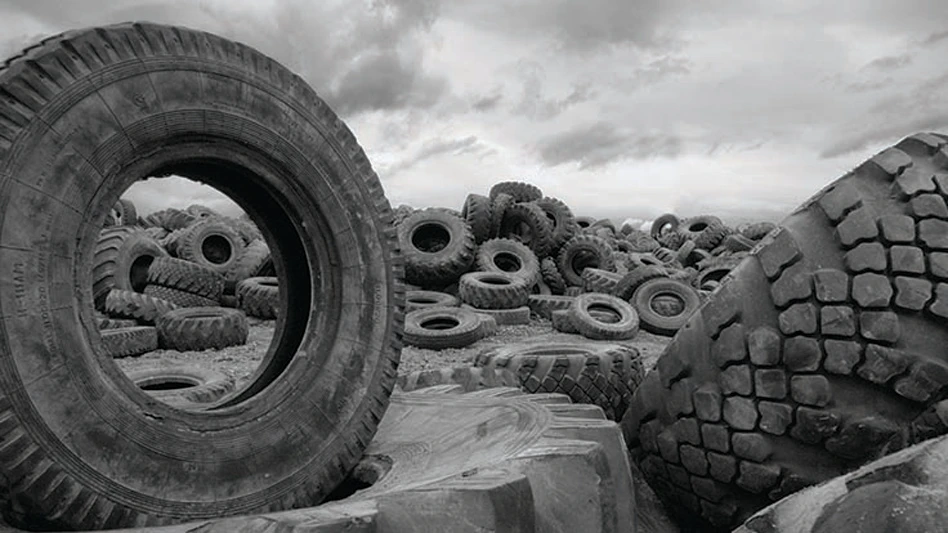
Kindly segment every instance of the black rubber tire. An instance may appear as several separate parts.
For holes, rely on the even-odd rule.
[[[499,237],[502,222],[508,209],[516,203],[515,198],[503,192],[492,199],[491,212],[491,238]]]
[[[567,287],[566,283],[556,264],[556,261],[552,257],[542,258],[540,265],[541,275],[544,282],[550,287],[551,291],[554,295],[562,295],[565,291]]]
[[[245,247],[244,241],[236,231],[227,223],[213,218],[209,218],[193,225],[182,235],[175,246],[176,255],[182,259],[189,261],[224,275],[235,266]]]
[[[101,331],[102,346],[106,355],[114,359],[138,356],[158,349],[158,340],[156,328],[147,326],[134,326],[130,327],[109,329]]]
[[[160,228],[168,233],[159,239],[159,244],[173,257],[177,257],[177,247],[181,239],[188,230],[188,228],[177,229],[169,232],[163,228]]]
[[[576,298],[572,296],[552,295],[531,295],[528,300],[528,305],[533,313],[548,320],[552,320],[552,312],[559,310],[567,310]]]
[[[219,300],[210,299],[196,294],[172,288],[159,285],[147,285],[143,293],[148,296],[174,304],[180,308],[197,307],[212,307],[221,305]]]
[[[503,309],[490,309],[476,308],[466,304],[462,304],[460,308],[469,310],[492,318],[498,326],[527,325],[530,323],[531,311],[528,306],[523,306],[515,308]]]
[[[252,277],[256,277],[257,273],[271,255],[268,247],[264,241],[258,239],[250,242],[246,245],[233,267],[225,274],[224,287],[224,293],[231,294],[235,294],[237,284],[246,279]]]
[[[203,205],[197,204],[192,204],[183,210],[195,218],[197,222],[210,218],[220,218],[221,214],[214,210]]]
[[[249,316],[264,319],[276,319],[279,314],[282,305],[280,297],[279,282],[277,277],[252,277],[244,280],[237,284],[236,293],[238,308],[242,310]]]
[[[461,211],[461,218],[465,220],[468,224],[474,237],[475,243],[480,244],[490,239],[491,235],[492,220],[491,213],[491,199],[482,195],[474,194],[468,194]]]
[[[680,224],[680,221],[676,215],[668,213],[662,215],[653,221],[650,231],[650,235],[653,239],[657,239],[667,232],[676,232]]]
[[[721,529],[731,529],[755,511],[808,485],[817,484],[912,443],[920,436],[916,424],[927,409],[942,399],[948,382],[948,364],[942,342],[948,332],[943,253],[948,233],[944,196],[947,136],[918,133],[883,151],[822,190],[795,211],[730,273],[669,345],[637,393],[623,429],[632,454],[657,494],[683,516],[699,516]]]
[[[148,215],[142,220],[142,225],[146,227],[161,227],[170,232],[181,229],[185,229],[196,222],[196,217],[178,209],[169,208],[167,209],[155,212]]]
[[[245,345],[249,332],[249,326],[246,315],[240,310],[221,307],[198,307],[179,309],[165,313],[156,320],[156,328],[158,332],[158,340],[160,348],[181,351],[201,351],[211,349],[219,350],[227,347]]]
[[[154,260],[168,255],[158,243],[142,230],[131,227],[119,227],[103,230],[99,236],[94,252],[92,272],[93,280],[92,284],[95,309],[104,310],[105,300],[110,291],[114,289],[142,292],[147,284],[147,274]]]
[[[0,225],[4,228],[0,262],[5,270],[0,297],[6,320],[0,348],[0,423],[4,500],[31,511],[30,529],[89,530],[164,525],[227,515],[247,515],[312,505],[326,497],[358,461],[384,413],[396,377],[403,298],[398,247],[391,229],[391,213],[376,175],[350,131],[298,76],[252,48],[204,32],[146,23],[129,23],[50,36],[0,66],[0,167],[5,177]],[[194,176],[227,194],[256,219],[265,221],[264,233],[275,243],[281,282],[287,284],[290,301],[258,370],[228,404],[209,414],[171,409],[138,390],[104,354],[93,314],[93,256],[102,223],[122,192],[141,177],[170,174]]]
[[[124,199],[119,199],[109,214],[107,221],[106,226],[135,226],[138,221],[137,212],[135,206],[130,200]]]
[[[580,230],[585,230],[589,228],[598,221],[595,217],[587,216],[575,216],[575,221]]]
[[[556,198],[548,197],[544,197],[535,202],[545,213],[548,219],[551,223],[551,243],[550,252],[555,253],[578,232],[579,228],[576,223],[575,218],[570,209],[565,203]]]
[[[137,321],[130,319],[120,319],[105,317],[97,317],[97,326],[99,330],[134,327],[138,325]]]
[[[531,286],[526,278],[505,272],[471,272],[460,276],[458,294],[462,302],[479,309],[512,309],[528,305]]]
[[[483,338],[485,331],[484,323],[479,314],[466,309],[445,307],[418,310],[407,314],[405,318],[404,342],[408,345],[424,349],[439,350],[454,348],[463,348]]]
[[[756,242],[740,234],[735,233],[727,236],[721,244],[728,250],[734,252],[751,251],[756,244]]]
[[[657,242],[663,247],[672,250],[677,250],[689,239],[683,234],[677,231],[669,231],[657,238]]]
[[[631,303],[639,315],[640,324],[642,329],[658,335],[672,336],[682,327],[701,304],[697,291],[684,282],[673,279],[653,279],[644,282],[635,290],[631,299]]]
[[[626,264],[630,271],[643,267],[655,267],[664,268],[666,263],[657,257],[652,253],[630,253]]]
[[[589,235],[582,234],[576,236],[564,245],[558,255],[556,264],[566,283],[571,286],[583,286],[582,270],[588,267],[611,271],[616,270],[614,253],[608,242],[601,238]]]
[[[557,342],[553,343],[541,341],[498,346],[486,350],[476,357],[475,366],[499,371],[506,370],[513,372],[517,377],[521,388],[528,393],[566,393],[576,403],[598,405],[604,410],[607,418],[618,421],[622,419],[644,374],[642,359],[637,349],[617,344],[592,344],[580,342]]]
[[[192,364],[180,364],[171,366],[138,367],[127,372],[128,378],[138,387],[157,400],[176,406],[192,407],[188,404],[207,404],[214,403],[235,390],[234,380],[222,372]]]
[[[722,224],[718,225],[710,226],[699,234],[698,234],[694,241],[696,247],[705,250],[711,250],[719,246],[730,233],[730,229]]]
[[[519,381],[514,373],[505,369],[497,370],[491,367],[457,366],[458,367],[425,370],[399,375],[397,385],[403,392],[408,392],[434,386],[454,384],[461,385],[464,392],[468,392],[498,387],[519,387]]]
[[[440,210],[431,208],[412,213],[398,228],[399,240],[404,257],[407,281],[429,289],[454,282],[464,273],[468,271],[473,263],[475,247],[474,237],[468,224],[458,217]]]
[[[218,301],[224,292],[225,279],[223,275],[216,271],[199,264],[180,259],[169,257],[163,257],[155,260],[148,269],[147,281],[148,285],[156,285],[194,294],[212,300]]]
[[[634,338],[639,330],[639,320],[638,315],[634,308],[627,302],[614,296],[596,293],[590,293],[578,296],[569,311],[571,319],[578,332],[589,339],[598,340],[628,340]],[[606,322],[593,315],[590,311],[597,308],[605,308],[619,316],[616,322]]]
[[[653,251],[661,246],[654,238],[643,232],[633,232],[625,237],[625,241],[630,244],[629,252],[636,253],[647,253]]]
[[[510,239],[497,238],[486,241],[479,246],[475,258],[475,268],[480,271],[487,272],[505,272],[525,278],[531,286],[541,280],[540,263],[535,253],[525,245]]]
[[[596,268],[587,268],[583,270],[582,278],[584,282],[583,287],[587,293],[592,293],[613,294],[618,283],[622,277],[619,274]]]
[[[719,283],[722,282],[739,263],[738,261],[730,261],[725,260],[721,261],[715,261],[699,271],[694,283],[696,288],[703,289],[707,286],[708,282],[714,281]]]
[[[157,227],[150,227],[144,229],[145,233],[157,241],[161,244],[161,239],[167,236],[171,232],[169,232],[163,228]],[[161,246],[164,247],[164,245]]]
[[[545,257],[550,251],[552,244],[552,225],[543,210],[536,203],[518,203],[509,207],[504,213],[498,235],[499,237],[511,239],[526,245],[539,257]]]
[[[551,322],[553,329],[559,332],[569,334],[579,334],[579,332],[573,324],[570,317],[569,308],[561,310],[554,310],[551,314]]]
[[[536,186],[528,183],[510,181],[512,182],[499,182],[490,188],[489,196],[492,200],[497,198],[498,194],[507,194],[513,197],[516,202],[532,202],[541,199],[543,196],[542,191]]]
[[[420,290],[416,291],[407,291],[406,296],[406,312],[411,312],[416,310],[437,307],[456,307],[460,306],[460,300],[455,296],[441,292]]]
[[[630,301],[635,291],[640,285],[649,280],[668,277],[667,272],[661,268],[650,266],[634,268],[617,283],[615,291],[613,295],[625,301]]]
[[[153,325],[159,316],[179,308],[176,304],[135,292],[113,289],[106,298],[105,311],[112,317],[136,320],[140,325]]]
[[[762,239],[777,228],[776,224],[769,222],[761,222],[757,223],[751,224],[741,230],[739,234],[753,241],[758,241]]]

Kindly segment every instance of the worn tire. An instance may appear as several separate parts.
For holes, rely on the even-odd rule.
[[[658,278],[643,282],[634,292],[630,302],[637,311],[642,329],[659,335],[672,336],[682,327],[701,304],[697,291],[687,284],[679,280]]]
[[[554,295],[562,295],[565,291],[567,286],[565,281],[557,266],[555,259],[548,257],[542,259],[540,265],[542,280],[550,287],[551,291]]]
[[[406,294],[406,312],[436,307],[456,307],[460,306],[460,300],[455,296],[441,292],[420,290],[416,291],[408,291]]]
[[[112,317],[136,320],[139,324],[148,325],[153,325],[159,316],[178,308],[177,304],[132,291],[113,289],[106,298],[105,311]]]
[[[941,283],[948,232],[945,177],[947,136],[917,133],[876,155],[816,194],[781,223],[721,283],[670,344],[637,393],[624,430],[631,451],[655,491],[684,516],[698,516],[720,528],[730,529],[756,510],[803,487],[821,482],[916,441],[919,417],[942,397],[948,382],[948,363],[940,341],[946,334],[948,287]]]
[[[479,340],[484,336],[485,330],[484,322],[478,314],[466,309],[445,307],[418,310],[408,313],[405,318],[405,325],[404,342],[409,345],[424,349],[439,350],[454,348],[463,348]]]
[[[583,234],[575,237],[565,244],[558,254],[556,266],[567,284],[571,286],[583,286],[582,271],[588,267],[611,271],[615,270],[615,262],[614,253],[608,242],[601,238]]]
[[[138,220],[137,212],[134,203],[126,199],[119,199],[116,203],[109,215],[108,219],[111,223],[106,225],[119,226],[133,226],[137,224]]]
[[[265,319],[275,319],[279,315],[282,304],[280,299],[279,280],[275,277],[252,277],[244,280],[237,284],[236,293],[238,308],[242,310],[249,316]]]
[[[115,328],[101,331],[102,344],[106,355],[115,358],[121,358],[138,356],[158,349],[158,339],[155,327],[145,326],[131,326],[133,327]]]
[[[543,210],[536,203],[518,203],[509,207],[504,214],[499,231],[498,236],[514,240],[528,246],[539,257],[544,257],[549,254],[552,244],[552,225]]]
[[[551,320],[553,312],[559,310],[567,310],[576,298],[571,296],[549,295],[531,295],[528,300],[528,305],[533,313],[545,319]]]
[[[531,286],[526,278],[505,272],[470,272],[460,277],[458,295],[461,301],[479,309],[512,309],[527,305]]]
[[[196,222],[196,218],[192,215],[180,210],[173,208],[163,210],[152,213],[146,216],[142,221],[143,226],[148,227],[161,227],[170,232],[187,228]]]
[[[531,309],[527,306],[523,306],[515,308],[499,309],[490,309],[476,308],[466,304],[462,304],[461,308],[473,311],[486,316],[491,317],[498,326],[522,325],[526,325],[530,323]]]
[[[163,257],[155,260],[148,269],[147,281],[149,285],[156,285],[194,294],[212,300],[219,300],[224,291],[225,279],[219,272],[196,263],[170,257]]]
[[[427,288],[432,288],[453,282],[464,273],[468,271],[473,263],[475,246],[474,237],[468,224],[461,218],[437,209],[429,208],[412,214],[398,226],[399,241],[405,257],[406,278],[408,282]]]
[[[128,371],[127,376],[137,387],[156,399],[175,406],[186,407],[194,407],[190,404],[207,404],[214,403],[235,390],[234,380],[222,372],[192,364],[181,364],[172,366],[141,367]]]
[[[652,266],[644,266],[633,269],[627,274],[617,283],[614,295],[619,298],[626,301],[630,301],[636,289],[645,282],[652,279],[667,278],[668,276],[665,270],[661,268]]]
[[[593,292],[607,294],[613,294],[618,283],[622,278],[619,274],[596,268],[585,268],[582,274],[584,290],[589,293]]]
[[[408,392],[439,385],[461,385],[463,392],[468,392],[498,387],[519,387],[519,381],[514,373],[505,369],[495,369],[491,367],[459,366],[455,367],[425,370],[399,375],[396,384],[403,392]]]
[[[680,224],[680,221],[676,215],[668,213],[661,216],[654,220],[650,229],[650,235],[653,239],[657,239],[667,232],[676,232]]]
[[[361,457],[387,406],[399,356],[402,302],[400,264],[388,206],[375,173],[349,130],[299,77],[252,48],[201,31],[144,23],[129,23],[50,36],[0,65],[0,163],[4,179],[0,263],[6,282],[0,288],[5,324],[0,349],[0,432],[4,437],[0,468],[4,475],[3,501],[30,511],[29,528],[52,530],[135,528],[231,515],[247,515],[315,504],[325,498]],[[290,303],[259,370],[226,406],[211,413],[190,413],[159,404],[137,389],[104,353],[93,315],[93,256],[102,223],[122,192],[139,178],[168,172],[194,176],[234,198],[279,243],[281,280],[287,284]],[[322,406],[320,415],[299,406]]]
[[[257,276],[257,273],[271,255],[268,247],[264,241],[258,239],[248,243],[232,268],[228,270],[224,277],[224,293],[234,294],[238,283],[248,278]]]
[[[105,317],[97,317],[97,326],[99,330],[134,327],[138,325],[137,321],[132,319],[120,319]]]
[[[491,209],[491,199],[482,195],[474,194],[468,194],[461,211],[461,218],[465,220],[468,224],[474,237],[475,243],[480,244],[491,238],[491,228],[492,224]]]
[[[211,307],[221,305],[219,300],[210,299],[199,295],[172,288],[159,285],[147,285],[143,293],[148,296],[168,302],[172,303],[180,308],[197,307]]]
[[[627,340],[635,337],[639,330],[639,320],[638,315],[634,308],[627,302],[614,296],[596,293],[590,293],[578,296],[569,311],[571,320],[579,333],[588,338],[595,340]],[[618,316],[618,320],[606,322],[590,312],[597,308],[604,308]]]
[[[178,257],[225,275],[235,266],[245,246],[243,239],[230,225],[221,220],[210,218],[192,225],[180,238],[175,247],[175,252]]]
[[[103,311],[106,297],[112,289],[142,292],[147,284],[147,275],[154,260],[168,255],[160,245],[143,230],[131,227],[119,227],[102,230],[95,247],[92,270],[93,281],[92,285],[95,308]]]
[[[219,350],[227,347],[245,345],[249,332],[249,325],[245,313],[240,310],[221,307],[198,307],[179,309],[167,313],[156,319],[156,328],[158,332],[159,346],[164,349],[183,351],[201,351],[211,349]]]
[[[570,209],[565,203],[556,198],[545,197],[535,202],[545,213],[551,224],[551,246],[550,251],[554,253],[559,251],[559,249],[575,235],[579,229],[575,222],[575,218]]]
[[[609,419],[621,421],[644,374],[644,368],[638,349],[616,344],[600,344],[594,345],[578,342],[564,342],[532,341],[489,348],[477,356],[474,366],[499,371],[508,370],[516,375],[523,390],[530,393],[563,393],[571,397],[574,402],[596,405],[602,408]]]
[[[536,254],[524,244],[510,239],[496,238],[482,243],[478,248],[475,258],[475,268],[480,271],[489,272],[505,272],[525,278],[531,286],[541,280],[540,263]]]
[[[489,196],[492,200],[501,194],[508,194],[517,202],[531,202],[539,200],[543,197],[542,191],[536,186],[525,182],[500,182],[491,187],[489,192]]]

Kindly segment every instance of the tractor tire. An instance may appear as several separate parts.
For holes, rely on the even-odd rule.
[[[461,211],[461,218],[467,222],[471,229],[476,244],[480,244],[491,238],[491,226],[492,222],[491,213],[491,202],[490,198],[476,194],[468,194]]]
[[[101,332],[102,344],[106,354],[114,359],[138,356],[156,350],[158,346],[158,339],[155,327],[143,326],[108,329]]]
[[[617,283],[614,295],[619,298],[626,301],[630,301],[636,289],[648,280],[662,278],[667,278],[668,276],[664,269],[652,266],[644,266],[633,269],[627,274]]]
[[[124,199],[119,199],[116,203],[109,215],[107,226],[115,226],[119,227],[126,226],[133,226],[137,225],[138,220],[136,208],[130,200]]]
[[[0,71],[0,167],[5,177],[0,218],[3,229],[1,302],[6,319],[0,349],[0,429],[4,442],[0,455],[4,508],[27,509],[27,516],[10,526],[40,530],[138,528],[312,506],[328,496],[360,459],[386,409],[399,358],[403,301],[401,265],[388,205],[378,179],[351,132],[300,78],[254,49],[198,30],[147,23],[125,23],[49,36],[3,63]],[[160,404],[138,389],[105,353],[93,312],[94,254],[102,224],[124,190],[141,177],[168,174],[193,176],[231,196],[272,234],[280,251],[280,279],[288,288],[288,309],[256,374],[225,405],[211,413],[188,412]]]
[[[152,262],[167,255],[160,245],[143,230],[131,227],[116,227],[102,231],[96,244],[93,258],[92,283],[95,309],[104,310],[106,297],[112,289],[142,292],[147,284],[147,276]]]
[[[680,221],[676,215],[668,213],[670,214],[664,214],[653,221],[650,231],[650,235],[652,238],[657,240],[667,232],[676,232],[680,224]]]
[[[137,321],[130,319],[118,319],[106,317],[97,317],[97,326],[99,330],[134,327],[138,325]]]
[[[492,200],[497,198],[501,194],[507,194],[513,197],[514,201],[519,203],[528,202],[533,202],[539,200],[543,197],[542,191],[536,186],[525,182],[499,182],[490,188],[489,196]]]
[[[463,302],[479,309],[513,309],[527,305],[529,299],[531,286],[525,278],[505,272],[470,272],[460,277],[458,295]]]
[[[500,236],[501,223],[507,210],[516,203],[515,199],[511,196],[505,193],[501,193],[492,199],[491,210],[491,238],[496,238]]]
[[[552,320],[552,312],[559,310],[567,310],[571,306],[576,297],[556,295],[531,295],[528,300],[528,305],[533,313],[548,320]]]
[[[557,266],[556,262],[552,257],[543,258],[540,264],[541,274],[543,282],[547,284],[554,295],[561,295],[566,291],[567,286],[565,281]]]
[[[540,263],[535,253],[525,245],[510,239],[497,238],[488,240],[479,246],[475,257],[475,268],[480,271],[487,272],[504,272],[523,277],[532,285],[541,280]]]
[[[196,307],[175,310],[164,314],[156,320],[159,346],[164,349],[176,350],[181,352],[214,349],[218,350],[228,347],[246,344],[249,328],[246,315],[240,310],[218,307]]]
[[[196,294],[172,288],[159,285],[147,285],[144,291],[144,294],[151,297],[175,304],[178,308],[201,307],[212,307],[221,305],[219,300],[210,299]]]
[[[545,213],[551,224],[552,231],[551,236],[551,253],[555,253],[559,251],[566,242],[573,238],[579,229],[571,210],[565,203],[558,199],[549,197],[545,197],[535,202]]]
[[[618,283],[623,278],[619,274],[596,268],[587,268],[583,270],[582,277],[584,282],[583,287],[587,293],[592,293],[613,294]]]
[[[608,271],[614,271],[616,267],[614,253],[607,241],[598,237],[583,234],[575,237],[565,244],[558,254],[556,265],[568,286],[583,286],[582,271],[586,268],[597,268]]]
[[[180,210],[172,208],[170,208],[147,215],[142,221],[144,227],[160,227],[165,229],[170,232],[187,228],[196,222],[196,218],[192,215]]]
[[[425,370],[399,375],[397,385],[404,393],[439,385],[460,385],[464,392],[468,392],[498,387],[519,387],[519,381],[514,373],[505,369],[498,370],[491,367],[458,366],[458,367]]]
[[[238,308],[242,310],[249,316],[265,319],[276,319],[280,312],[281,305],[279,283],[277,277],[253,277],[241,281],[236,288],[236,294],[238,302]]]
[[[552,245],[552,225],[543,210],[536,203],[517,203],[508,208],[504,214],[499,231],[498,237],[514,240],[527,246],[539,257],[547,257]]]
[[[223,221],[210,218],[192,225],[180,238],[175,246],[175,250],[177,257],[215,271],[224,276],[236,265],[245,247],[243,239],[230,225]]]
[[[913,443],[919,436],[915,424],[931,406],[942,399],[948,383],[948,366],[941,339],[948,338],[948,287],[944,269],[948,238],[947,182],[942,170],[948,166],[948,136],[918,133],[879,153],[818,192],[769,233],[721,283],[672,341],[640,388],[623,425],[629,448],[655,492],[681,515],[701,519],[705,525],[730,530],[755,511],[806,486],[817,484]]]
[[[135,320],[141,325],[154,325],[157,318],[166,313],[179,308],[176,304],[150,296],[132,291],[113,289],[106,298],[105,307],[106,313],[112,317]]]
[[[474,259],[475,241],[470,228],[466,222],[458,217],[437,209],[430,208],[414,213],[398,226],[399,241],[405,258],[406,277],[408,282],[429,289],[452,283],[471,268]]]
[[[257,272],[270,256],[270,252],[268,247],[264,241],[259,239],[252,241],[246,245],[241,254],[231,269],[229,269],[225,275],[223,291],[228,294],[235,294],[237,284],[246,279],[251,277],[255,277]]]
[[[169,288],[193,294],[211,300],[219,301],[224,292],[225,281],[224,276],[214,270],[198,264],[181,259],[169,257],[163,257],[154,261],[149,268],[147,278],[148,285],[155,285]]]

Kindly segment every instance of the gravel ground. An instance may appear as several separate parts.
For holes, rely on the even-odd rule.
[[[275,322],[250,318],[250,330],[247,344],[219,350],[180,352],[172,350],[159,350],[136,357],[116,360],[118,366],[127,372],[143,367],[164,366],[173,366],[182,364],[195,365],[220,371],[232,378],[239,388],[259,365],[268,348],[274,333]],[[595,342],[578,335],[557,333],[546,319],[533,319],[529,325],[511,326],[501,326],[495,335],[481,340],[465,348],[436,351],[406,346],[402,352],[399,373],[404,374],[427,369],[472,365],[477,355],[485,349],[493,346],[528,340],[544,340],[552,342]],[[641,352],[645,368],[651,368],[670,339],[641,331],[634,339],[621,343],[636,347]]]

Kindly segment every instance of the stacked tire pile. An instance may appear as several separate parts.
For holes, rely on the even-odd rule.
[[[420,347],[436,349],[465,346],[491,333],[497,325],[527,324],[532,313],[550,320],[558,331],[581,334],[591,339],[615,341],[632,339],[641,328],[662,335],[673,335],[700,304],[702,294],[711,291],[774,226],[765,222],[732,229],[712,215],[680,220],[670,213],[656,220],[649,234],[626,224],[619,229],[609,220],[575,216],[565,202],[544,195],[538,187],[524,182],[502,182],[492,186],[488,196],[469,194],[460,211],[443,208],[416,209],[402,205],[395,212],[400,242],[406,258],[409,314],[406,318],[406,343]]]
[[[249,329],[247,316],[275,320],[280,304],[278,284],[269,250],[256,226],[248,220],[225,217],[203,206],[193,205],[184,210],[167,209],[139,218],[132,202],[121,198],[109,215],[96,247],[93,262],[93,295],[103,344],[108,354],[115,358],[137,356],[160,348],[182,351],[198,351],[246,344]]]

